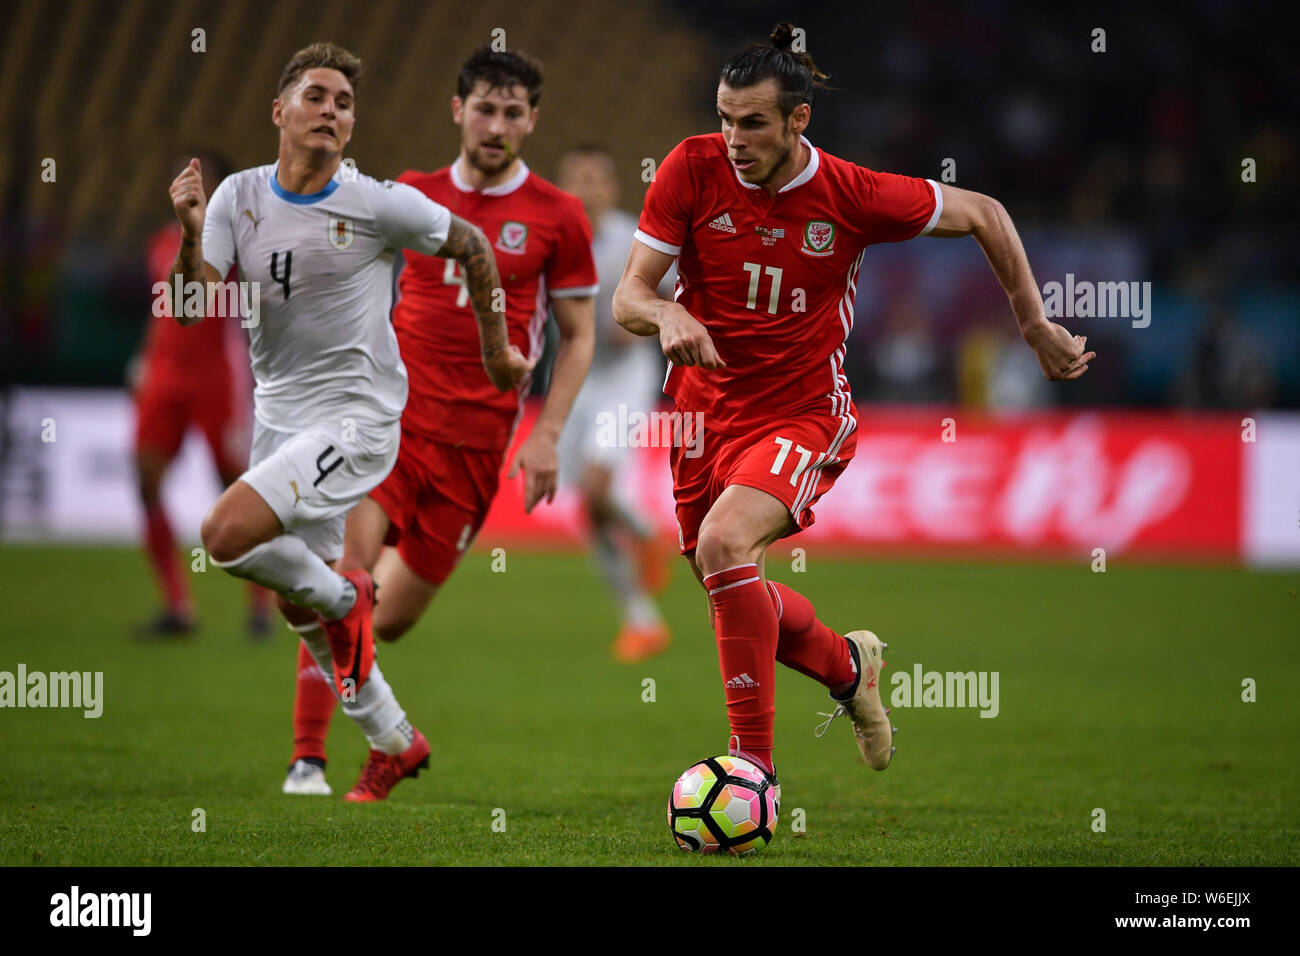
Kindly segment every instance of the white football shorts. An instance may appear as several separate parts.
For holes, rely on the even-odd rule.
[[[633,346],[606,367],[592,370],[575,399],[558,444],[559,480],[562,485],[577,484],[588,464],[597,464],[616,474],[631,456],[628,429],[619,428],[633,412],[648,414],[656,410],[662,394],[663,378],[663,361],[652,349]]]
[[[400,443],[400,421],[378,425],[344,417],[337,426],[318,422],[298,433],[281,432],[256,421],[248,471],[241,476],[270,506],[287,532],[301,537],[312,551],[328,563],[342,557],[346,514],[371,490],[381,483],[395,465]]]

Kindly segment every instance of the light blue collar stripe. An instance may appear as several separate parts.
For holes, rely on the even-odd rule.
[[[270,175],[270,186],[274,194],[290,203],[303,205],[316,203],[329,197],[339,187],[338,179],[333,179],[320,191],[310,194],[300,194],[286,190],[278,182],[276,176],[278,169],[278,164]]]

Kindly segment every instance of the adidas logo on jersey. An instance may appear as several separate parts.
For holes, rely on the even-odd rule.
[[[724,213],[717,217],[709,223],[709,227],[725,232],[734,234],[738,231],[733,224],[728,213]]]
[[[755,688],[760,686],[758,682],[753,680],[746,672],[727,680],[724,686],[733,689],[742,689]]]

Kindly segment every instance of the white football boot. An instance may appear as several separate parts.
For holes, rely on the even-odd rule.
[[[324,768],[305,759],[298,759],[290,768],[282,789],[284,794],[301,795],[330,795],[332,791],[325,778]]]
[[[833,699],[838,704],[831,714],[818,714],[828,719],[815,730],[816,737],[821,737],[835,718],[844,714],[849,714],[860,752],[865,762],[875,770],[887,769],[895,749],[892,740],[896,729],[892,727],[887,710],[882,705],[879,692],[879,681],[884,664],[883,649],[887,646],[872,631],[858,630],[844,635],[851,646],[858,668],[859,677],[854,693],[846,699]]]

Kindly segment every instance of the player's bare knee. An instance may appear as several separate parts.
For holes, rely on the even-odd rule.
[[[210,558],[218,562],[230,562],[240,557],[249,549],[245,540],[246,536],[243,532],[235,516],[226,514],[223,509],[215,506],[205,516],[200,531],[202,543]]]
[[[711,522],[706,519],[699,533],[695,557],[699,569],[704,576],[755,561],[755,551],[753,543],[743,529],[718,521]]]
[[[414,624],[416,620],[403,618],[395,621],[376,619],[373,623],[373,632],[376,637],[385,642],[394,642],[406,634]]]

